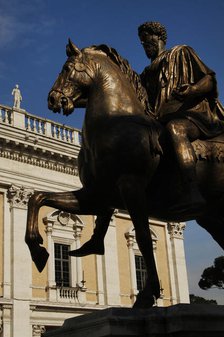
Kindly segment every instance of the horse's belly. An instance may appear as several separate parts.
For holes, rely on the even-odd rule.
[[[213,198],[220,197],[224,192],[224,162],[218,163],[220,162],[214,162],[198,161],[197,164],[197,175],[200,189],[203,195],[204,195],[208,198]]]

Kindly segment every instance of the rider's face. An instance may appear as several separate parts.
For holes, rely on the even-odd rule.
[[[159,52],[159,39],[158,35],[151,34],[145,31],[140,34],[140,39],[143,46],[146,54],[149,59],[153,59],[158,56]]]

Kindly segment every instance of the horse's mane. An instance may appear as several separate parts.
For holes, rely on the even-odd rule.
[[[83,49],[88,50],[100,53],[106,54],[120,69],[125,75],[133,87],[135,91],[137,96],[143,107],[146,115],[150,116],[152,118],[145,120],[139,120],[135,117],[135,123],[147,126],[151,135],[150,137],[151,141],[150,147],[151,149],[151,153],[155,155],[164,153],[163,152],[159,142],[159,137],[161,129],[159,123],[155,119],[150,107],[148,99],[147,93],[141,82],[140,76],[132,69],[128,61],[119,55],[115,49],[104,44],[102,44],[97,46],[95,45]]]
[[[131,67],[128,61],[119,55],[117,51],[115,49],[104,44],[103,44],[96,46],[94,45],[88,48],[89,49],[97,51],[101,51],[105,53],[121,70],[126,76],[130,82],[132,84],[137,96],[139,100],[143,106],[146,114],[150,114],[151,109],[148,101],[148,97],[145,89],[142,85],[140,77]]]

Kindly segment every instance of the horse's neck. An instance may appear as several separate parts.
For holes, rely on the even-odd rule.
[[[98,117],[107,115],[111,116],[116,115],[144,114],[143,108],[137,96],[133,87],[126,77],[117,66],[108,60],[107,62],[100,62],[98,70],[96,77],[89,94],[88,105],[88,110],[91,109],[91,113]]]

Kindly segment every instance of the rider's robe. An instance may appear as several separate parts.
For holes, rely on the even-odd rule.
[[[162,53],[152,62],[150,66],[146,67],[141,75],[142,84],[146,89],[151,107],[154,114],[159,121],[165,124],[170,120],[177,118],[187,118],[197,125],[201,131],[202,138],[210,138],[224,132],[224,123],[223,108],[218,100],[217,85],[214,71],[210,69],[204,64],[191,47],[185,45],[181,45],[165,51]],[[214,86],[212,91],[205,96],[194,99],[181,102],[176,99],[172,96],[173,89],[179,88],[184,85],[197,83],[201,79],[208,74],[214,78]]]

